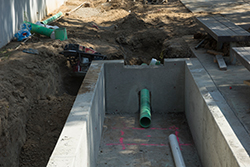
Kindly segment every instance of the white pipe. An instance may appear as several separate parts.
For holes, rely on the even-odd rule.
[[[180,149],[176,136],[174,134],[170,134],[172,135],[169,135],[169,140],[172,152],[174,158],[175,164],[176,167],[186,167],[183,159],[182,154],[180,150]]]
[[[74,9],[69,12],[66,12],[66,15],[69,15],[73,12],[77,10],[82,7],[85,3],[88,3],[86,2],[83,3]]]

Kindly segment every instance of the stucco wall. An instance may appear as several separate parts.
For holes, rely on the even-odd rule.
[[[10,42],[14,35],[19,29],[20,25],[25,19],[25,14],[27,17],[29,22],[35,22],[41,20],[48,14],[53,12],[53,11],[61,6],[66,0],[0,0],[0,23],[1,21],[0,28],[0,48],[4,46],[9,42]]]

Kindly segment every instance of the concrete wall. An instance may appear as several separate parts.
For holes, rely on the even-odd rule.
[[[39,20],[42,20],[45,16],[61,6],[66,0],[0,0],[0,48],[6,45],[13,38],[15,33],[19,30],[20,25],[25,19],[24,14],[25,12],[27,17],[30,22],[35,22]]]
[[[224,99],[220,94],[210,77],[197,59],[166,59],[163,66],[156,66],[152,67],[144,66],[137,66],[123,67],[123,61],[96,61],[92,63],[80,89],[74,104],[48,164],[47,167],[78,167],[82,166],[87,167],[92,167],[96,166],[96,160],[99,149],[101,134],[105,111],[110,112],[124,112],[131,113],[138,112],[139,106],[138,92],[143,88],[148,88],[151,92],[151,102],[153,112],[158,112],[185,111],[192,136],[201,160],[204,167],[250,167],[250,158],[243,145],[247,148],[247,144],[242,144],[236,135],[233,129],[240,133],[240,137],[245,137],[249,136],[244,129],[237,121],[231,122],[232,128],[223,114],[224,110],[229,108]]]
[[[101,133],[104,119],[105,111],[105,83],[104,72],[102,63],[92,63],[90,68],[85,78],[77,96],[73,106],[71,110],[66,123],[60,136],[50,159],[47,165],[49,167],[91,167],[95,166],[97,157],[99,150],[99,146],[101,137]]]
[[[140,90],[146,88],[150,91],[151,97],[151,102],[152,112],[184,112],[184,61],[166,62],[165,61],[164,66],[124,66],[122,61],[118,62],[116,63],[106,63],[105,66],[106,90],[106,105],[107,107],[106,112],[111,113],[117,112],[121,113],[135,113],[139,111],[139,94]]]
[[[204,167],[216,167],[214,166],[223,167],[246,167],[250,166],[250,161],[249,156],[239,140],[220,109],[217,104],[224,100],[222,96],[215,100],[211,94],[218,91],[216,87],[210,78],[205,70],[201,65],[197,59],[192,59],[191,61],[187,61],[185,72],[185,111],[189,126],[197,149]],[[237,130],[243,132],[243,128],[241,125]],[[249,135],[243,133],[240,135]]]

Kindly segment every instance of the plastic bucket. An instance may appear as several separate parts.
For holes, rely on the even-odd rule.
[[[55,34],[55,39],[59,39],[59,40],[63,41],[67,39],[68,39],[67,36],[67,32],[66,28],[59,28],[54,30]]]

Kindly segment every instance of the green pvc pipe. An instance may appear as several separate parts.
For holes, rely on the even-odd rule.
[[[149,90],[145,89],[142,89],[140,93],[140,121],[139,119],[140,125],[144,128],[146,128],[150,126],[151,122],[151,116],[150,101],[150,97]]]
[[[41,22],[44,24],[49,24],[59,18],[59,17],[64,13],[60,12],[51,17]]]
[[[36,33],[50,37],[51,33],[55,30],[51,29],[38,25],[28,22],[25,22],[31,25],[31,33]]]

